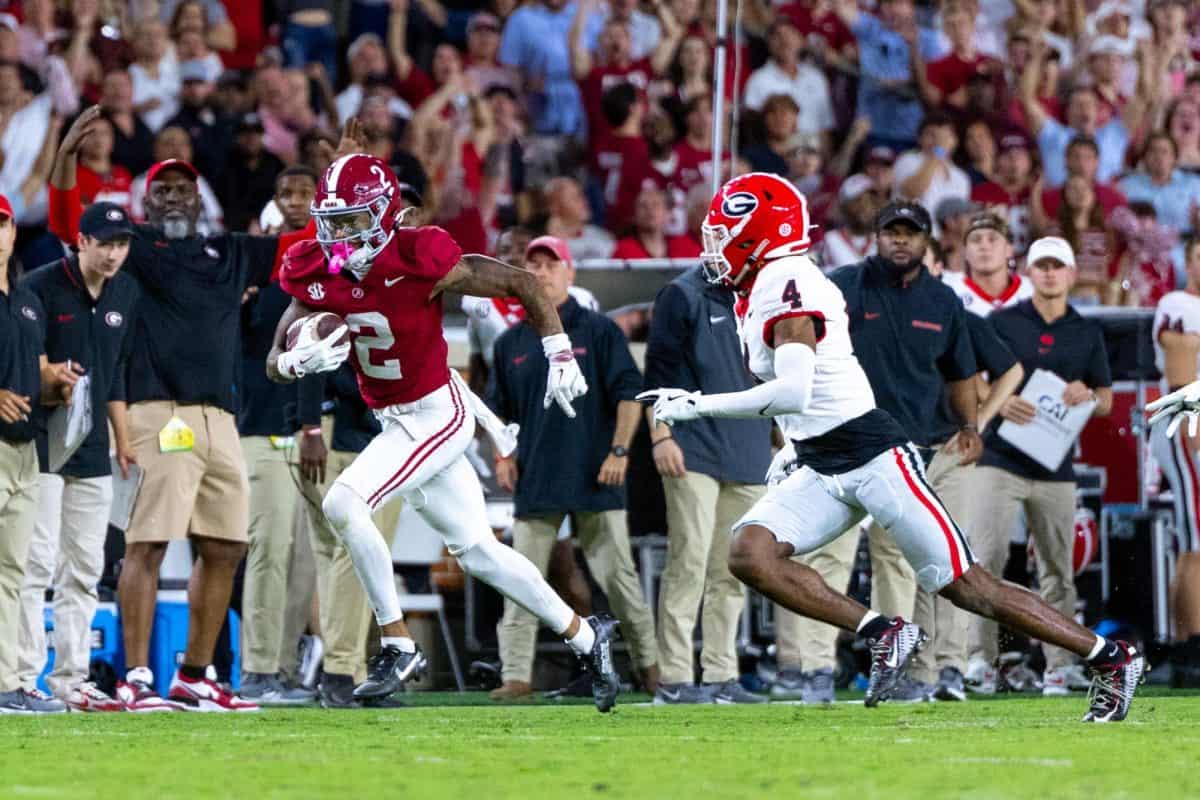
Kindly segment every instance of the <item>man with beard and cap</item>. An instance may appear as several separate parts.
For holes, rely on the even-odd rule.
[[[240,309],[245,289],[268,283],[275,263],[290,244],[312,235],[312,229],[279,237],[255,237],[234,233],[202,238],[195,233],[200,207],[195,168],[186,162],[171,159],[149,169],[145,205],[147,224],[137,225],[125,269],[140,283],[143,293],[128,363],[126,390],[131,443],[145,475],[126,535],[125,561],[119,584],[127,670],[117,692],[129,711],[183,710],[240,711],[257,709],[204,677],[228,607],[235,569],[247,549],[248,481],[234,416],[240,364]],[[188,644],[165,701],[155,690],[149,650],[159,571],[169,541],[189,538],[197,557],[189,586]],[[76,181],[76,155],[101,110],[93,107],[83,112],[62,140],[50,182],[50,229],[63,240],[74,241],[80,218]],[[356,148],[357,126],[348,126],[343,149]]]

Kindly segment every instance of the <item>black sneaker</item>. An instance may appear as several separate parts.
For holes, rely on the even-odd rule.
[[[401,689],[407,681],[417,679],[428,667],[428,662],[418,646],[413,652],[405,652],[394,646],[390,645],[382,648],[369,662],[367,680],[354,689],[354,698],[361,700],[372,698],[384,698]]]
[[[591,674],[592,695],[597,709],[602,712],[608,712],[614,705],[620,689],[620,680],[614,668],[611,647],[619,622],[608,613],[587,617],[583,621],[591,626],[595,634],[595,642],[590,653],[579,656]]]
[[[354,696],[355,684],[352,676],[332,673],[323,673],[318,685],[318,694],[320,705],[327,709],[354,709],[361,708],[361,704]]]
[[[928,637],[917,625],[895,616],[888,628],[876,638],[869,640],[871,656],[869,682],[864,702],[867,707],[873,707],[888,699],[905,671],[910,660],[921,648]]]
[[[940,701],[965,701],[967,697],[963,674],[956,667],[944,667],[940,671],[934,694],[934,698]]]
[[[1143,656],[1130,644],[1119,641],[1115,643],[1121,651],[1121,657],[1117,662],[1098,665],[1089,665],[1088,669],[1093,682],[1089,693],[1089,709],[1082,721],[1100,723],[1124,720],[1127,714],[1137,688],[1144,679],[1145,663]]]

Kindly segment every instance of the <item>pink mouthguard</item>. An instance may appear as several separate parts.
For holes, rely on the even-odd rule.
[[[353,250],[347,242],[337,242],[330,246],[330,254],[328,262],[328,270],[330,274],[336,274],[340,273],[346,264]]]

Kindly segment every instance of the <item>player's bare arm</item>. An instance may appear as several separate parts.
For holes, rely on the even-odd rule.
[[[279,356],[285,351],[287,332],[292,323],[309,314],[313,313],[313,309],[293,298],[291,303],[278,322],[271,351],[268,355],[266,363],[266,371],[269,379],[278,383],[289,383],[295,380],[294,376],[282,373],[279,369],[277,364]]]
[[[432,290],[431,297],[448,290],[471,295],[487,297],[517,297],[526,310],[530,323],[542,337],[563,333],[563,328],[557,312],[532,273],[499,260],[481,254],[465,254],[451,270]]]

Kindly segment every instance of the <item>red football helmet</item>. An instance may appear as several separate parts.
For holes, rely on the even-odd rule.
[[[330,272],[335,273],[345,267],[361,279],[369,269],[371,262],[384,248],[402,219],[407,203],[401,196],[400,186],[391,168],[381,159],[365,154],[351,154],[339,158],[331,164],[319,181],[311,208],[317,231],[317,238],[329,261]]]
[[[1081,506],[1076,508],[1074,518],[1072,565],[1074,575],[1078,576],[1094,561],[1099,550],[1099,537],[1095,514],[1087,507]],[[1031,537],[1027,544],[1027,557],[1031,572],[1036,569],[1037,554],[1034,542]]]
[[[738,176],[726,182],[711,202],[709,211],[701,228],[703,244],[702,263],[708,281],[746,290],[753,282],[753,276],[768,260],[806,252],[811,244],[809,234],[810,223],[806,197],[786,179],[774,174],[757,172]]]

